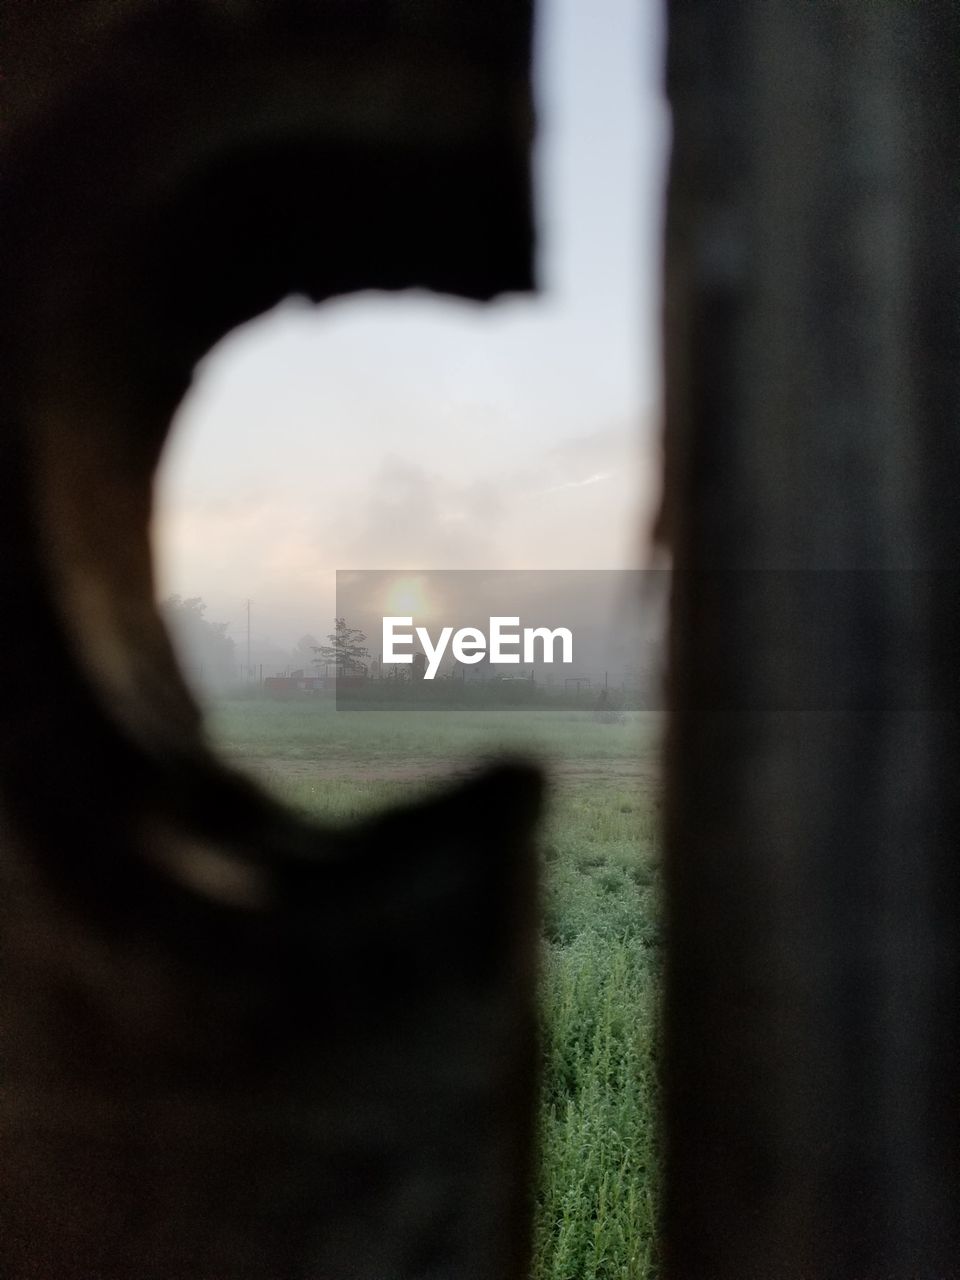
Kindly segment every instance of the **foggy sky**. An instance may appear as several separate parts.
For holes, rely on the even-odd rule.
[[[210,618],[231,622],[230,635],[241,638],[245,598],[252,598],[257,639],[289,646],[304,632],[325,633],[331,626],[336,568],[620,568],[636,564],[655,495],[659,444],[658,255],[667,126],[661,83],[662,35],[659,5],[643,0],[551,0],[541,4],[537,43],[539,296],[509,298],[485,307],[424,294],[361,295],[315,308],[295,299],[226,337],[202,363],[181,411],[159,475],[154,533],[159,594],[203,595]]]

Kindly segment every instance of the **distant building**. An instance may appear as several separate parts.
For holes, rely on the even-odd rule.
[[[307,675],[302,670],[293,672],[287,676],[272,676],[264,678],[263,685],[265,693],[269,696],[280,698],[291,697],[306,693],[314,693],[332,685],[333,681],[323,676],[317,675]]]
[[[345,689],[363,687],[369,682],[366,672],[356,675],[338,677],[332,674],[306,674],[302,671],[294,671],[288,675],[265,677],[263,681],[264,692],[270,697],[283,698],[314,694],[326,691],[334,692]]]
[[[472,682],[479,683],[490,681],[520,680],[531,681],[534,677],[534,667],[507,663],[493,663],[485,653],[478,662],[470,664],[454,660],[452,678],[468,684]]]

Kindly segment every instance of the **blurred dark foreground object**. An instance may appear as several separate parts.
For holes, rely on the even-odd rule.
[[[115,2],[4,4],[0,277],[4,452],[0,499],[6,683],[0,714],[3,921],[0,1014],[0,1273],[8,1280],[149,1280],[462,1278],[520,1280],[528,1266],[535,1072],[535,826],[541,782],[528,767],[504,765],[441,796],[345,832],[319,830],[281,809],[212,758],[154,609],[148,536],[152,475],[169,423],[197,362],[222,334],[294,291],[317,300],[354,289],[423,286],[479,299],[530,287],[528,12],[523,2]]]
[[[667,238],[667,534],[674,556],[671,717],[668,777],[664,1244],[670,1280],[951,1280],[960,1275],[960,739],[957,662],[960,655],[960,87],[960,6],[950,2],[752,0],[734,5],[672,0],[667,68],[674,128]]]

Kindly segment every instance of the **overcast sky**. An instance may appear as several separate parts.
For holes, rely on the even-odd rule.
[[[658,251],[668,126],[662,95],[662,15],[654,0],[540,0],[536,82],[541,130],[536,157],[541,294],[479,306],[423,294],[362,295],[316,308],[294,300],[228,336],[203,362],[181,411],[160,472],[154,533],[159,594],[202,595],[212,619],[229,621],[235,639],[243,634],[243,600],[252,598],[256,640],[290,645],[302,634],[330,629],[336,568],[619,568],[638,563],[656,490],[659,442]]]

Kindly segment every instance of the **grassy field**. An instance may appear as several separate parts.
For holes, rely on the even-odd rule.
[[[522,752],[546,762],[554,786],[544,834],[543,1089],[541,1103],[541,1161],[533,1280],[649,1280],[657,1274],[654,1229],[656,1209],[656,1006],[660,960],[658,921],[658,749],[661,719],[653,713],[627,713],[624,723],[599,724],[589,711],[534,710],[337,712],[323,700],[282,702],[252,700],[222,702],[210,709],[209,728],[223,755],[262,778],[290,803],[324,818],[350,820],[499,752]]]

